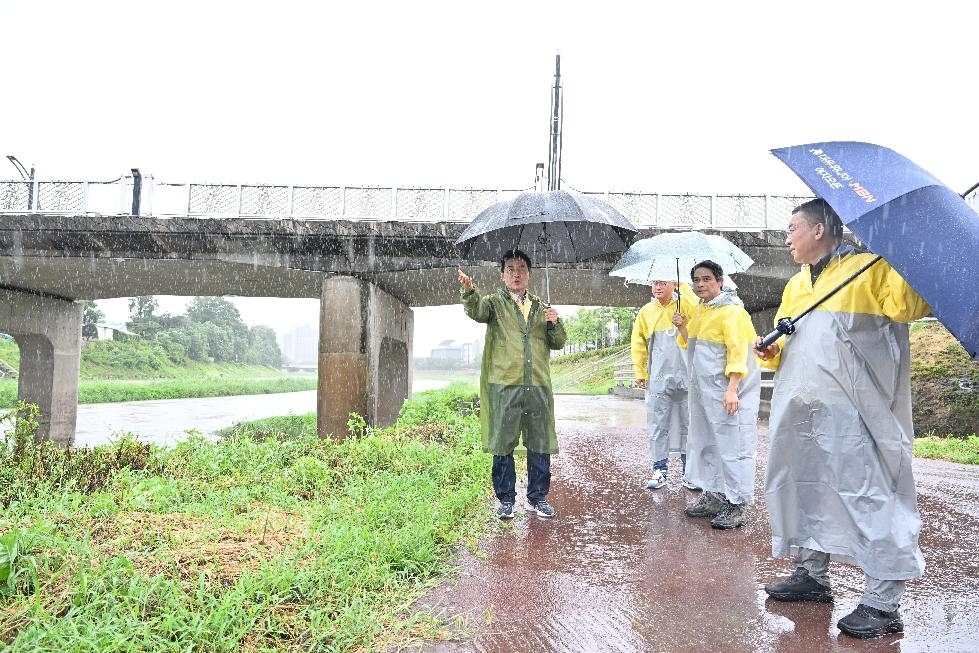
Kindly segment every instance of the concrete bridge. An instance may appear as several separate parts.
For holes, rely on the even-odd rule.
[[[500,277],[494,263],[462,260],[453,244],[468,221],[445,220],[451,189],[445,189],[440,214],[425,214],[430,220],[399,219],[396,200],[391,201],[389,219],[382,220],[351,214],[299,218],[287,215],[269,216],[142,215],[138,206],[131,216],[55,211],[41,203],[36,181],[31,212],[0,206],[0,331],[13,334],[22,352],[18,397],[40,405],[42,416],[41,435],[67,444],[74,436],[80,344],[81,308],[74,300],[161,294],[192,296],[229,295],[320,299],[318,429],[321,436],[345,433],[348,414],[354,410],[375,425],[391,424],[411,390],[412,372],[413,307],[452,304],[458,302],[457,266],[466,266],[482,289],[495,288]],[[722,224],[717,209],[725,204],[715,196],[686,196],[686,203],[710,207],[705,218],[668,225],[657,212],[655,225],[625,213],[643,228],[639,238],[669,230],[694,228],[723,235],[746,251],[756,262],[749,272],[738,276],[739,292],[760,331],[768,329],[785,280],[797,269],[784,247],[784,232],[774,226],[770,210],[775,203],[783,226],[792,207],[806,198],[732,197],[732,201],[763,208],[743,213],[741,225]],[[648,301],[649,289],[607,276],[619,255],[614,254],[584,263],[550,265],[551,300],[556,304],[638,306]],[[661,205],[666,196],[647,195]],[[487,205],[501,196],[483,196]],[[645,196],[631,193],[634,203]]]

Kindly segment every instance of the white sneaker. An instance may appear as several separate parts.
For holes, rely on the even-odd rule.
[[[651,479],[647,481],[646,486],[647,489],[658,489],[666,485],[667,480],[665,474],[660,470],[654,470]]]
[[[688,479],[684,478],[681,481],[681,485],[686,488],[693,491],[700,491],[703,489],[690,482]]]

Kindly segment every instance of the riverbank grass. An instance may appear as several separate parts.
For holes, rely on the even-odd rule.
[[[149,381],[137,380],[114,380],[104,381],[80,380],[79,387],[78,404],[87,404],[148,400],[193,398],[263,394],[316,390],[317,378],[313,374],[264,378],[220,378],[176,379]],[[17,401],[17,380],[0,380],[0,410],[14,407]]]
[[[314,415],[292,416],[233,427],[218,443],[195,437],[166,450],[128,440],[92,450],[65,450],[33,441],[29,415],[25,411],[0,449],[0,636],[8,651],[374,651],[421,634],[431,636],[437,625],[431,617],[412,615],[411,604],[444,571],[450,550],[461,543],[472,543],[485,522],[487,459],[479,453],[479,418],[468,413],[475,387],[455,384],[444,390],[425,392],[407,403],[396,426],[376,431],[352,416],[352,436],[342,441],[316,439]],[[14,427],[10,412],[0,432]]]
[[[935,436],[917,437],[914,442],[914,455],[917,457],[937,459],[966,464],[979,464],[979,437],[973,435],[964,438],[956,437],[948,437],[944,438]]]

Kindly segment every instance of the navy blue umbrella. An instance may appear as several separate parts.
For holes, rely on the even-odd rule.
[[[842,141],[806,144],[772,150],[773,154],[795,172],[817,196],[824,198],[837,212],[846,226],[873,252],[884,257],[929,304],[933,313],[961,343],[974,359],[979,353],[979,284],[976,280],[976,262],[979,257],[979,216],[962,197],[919,166],[892,150],[875,144]]]

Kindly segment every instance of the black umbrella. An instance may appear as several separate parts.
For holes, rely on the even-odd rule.
[[[475,217],[456,242],[465,257],[474,260],[499,261],[504,253],[517,248],[528,254],[533,262],[544,261],[546,302],[550,303],[547,267],[549,263],[568,263],[579,262],[612,252],[625,251],[638,230],[628,219],[608,204],[598,199],[562,190],[524,192],[513,199],[496,203],[485,209]]]

